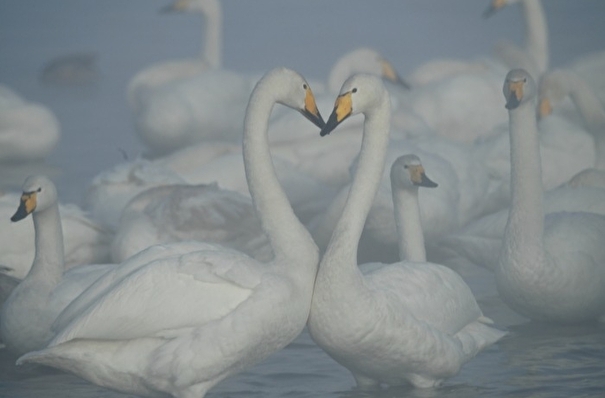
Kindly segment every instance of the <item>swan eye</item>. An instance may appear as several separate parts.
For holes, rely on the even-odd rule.
[[[404,169],[408,169],[410,167],[408,165],[404,165]]]
[[[523,81],[525,84],[527,82],[527,78],[524,78]]]
[[[352,93],[356,93],[357,92],[357,88],[353,88],[352,91]]]
[[[40,186],[37,190],[37,192],[41,192],[42,190],[42,189]]]
[[[303,89],[307,90],[308,87],[307,84],[303,84]]]

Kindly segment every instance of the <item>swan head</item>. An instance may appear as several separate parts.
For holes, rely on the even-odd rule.
[[[516,3],[517,3],[521,0],[490,0],[490,4],[486,10],[484,11],[483,16],[484,18],[488,18],[507,6]]]
[[[389,82],[407,89],[411,88],[398,74],[392,64],[377,51],[366,47],[362,47],[347,53],[340,58],[334,65],[331,70],[328,80],[328,88],[331,93],[337,93],[346,79],[352,75],[358,73],[366,73],[378,76]]]
[[[41,211],[55,204],[57,200],[57,192],[55,186],[49,178],[42,176],[30,176],[25,181],[22,188],[23,192],[21,197],[19,206],[15,214],[11,217],[11,221],[15,222],[23,219],[33,212]]]
[[[418,156],[411,154],[398,157],[392,165],[390,175],[392,186],[402,189],[407,189],[421,187],[434,188],[439,185],[427,177],[424,169]]]
[[[327,135],[350,116],[365,112],[378,104],[386,98],[389,98],[383,83],[379,77],[367,74],[357,74],[348,78],[343,84],[339,94],[335,102],[334,109],[327,122],[320,132],[321,137]]]
[[[535,100],[537,93],[536,85],[530,74],[526,71],[522,69],[513,69],[507,74],[503,88],[503,91],[506,102],[505,108],[510,110],[518,108],[522,103],[526,103]]]
[[[221,10],[220,3],[216,0],[175,0],[173,3],[166,6],[159,10],[162,13],[185,12],[200,13],[207,15],[219,15]]]
[[[561,102],[569,93],[569,79],[568,72],[561,70],[554,70],[545,74],[541,79],[539,85],[539,96],[538,115],[540,118],[545,117],[551,114],[554,106]]]

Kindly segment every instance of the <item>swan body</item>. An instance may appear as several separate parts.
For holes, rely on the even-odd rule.
[[[469,288],[455,272],[436,264],[408,261],[388,265],[370,266],[365,274],[360,271],[356,262],[357,248],[364,222],[381,179],[388,140],[390,112],[389,97],[383,85],[377,78],[367,75],[355,75],[344,83],[333,112],[321,134],[330,132],[337,124],[351,115],[361,113],[365,115],[364,136],[357,169],[346,204],[328,247],[322,259],[316,280],[308,326],[313,340],[338,362],[350,370],[361,388],[368,388],[383,383],[394,385],[410,383],[417,387],[430,387],[457,373],[461,365],[486,346],[498,340],[504,334],[486,325],[489,321],[483,317]],[[411,180],[418,180],[419,173],[417,168]]]
[[[165,7],[162,11],[167,12],[179,12],[196,13],[203,16],[205,29],[203,52],[199,58],[168,61],[153,65],[138,72],[131,80],[128,86],[127,95],[130,106],[136,112],[144,105],[140,102],[154,90],[180,80],[189,78],[212,69],[220,68],[222,64],[222,10],[218,0],[176,0],[169,6]]]
[[[118,229],[112,243],[112,261],[119,263],[151,245],[188,240],[217,243],[235,249],[261,261],[269,261],[273,255],[266,237],[261,228],[260,222],[248,197],[231,191],[221,189],[215,184],[207,185],[170,185],[151,188],[135,197],[124,210]]]
[[[605,234],[605,216],[588,212],[562,212],[545,215],[542,195],[535,109],[537,89],[530,75],[526,71],[515,69],[507,75],[504,86],[504,92],[510,117],[511,153],[511,206],[495,275],[499,293],[507,304],[516,311],[535,320],[551,322],[572,323],[605,320],[605,248],[600,240]]]
[[[103,293],[96,299],[88,297],[84,312],[78,313],[51,343],[47,349],[27,354],[19,359],[19,363],[37,362],[67,370],[100,385],[143,396],[203,397],[209,389],[222,380],[260,361],[292,341],[304,328],[308,316],[318,262],[318,249],[303,225],[297,220],[278,182],[270,156],[267,133],[268,120],[274,104],[278,102],[300,111],[319,126],[323,125],[308,84],[297,72],[278,67],[261,79],[251,96],[245,120],[244,155],[246,170],[253,202],[275,254],[271,263],[261,263],[241,253],[225,248],[201,250],[131,268],[128,261],[117,268],[114,273],[99,281]]]
[[[62,231],[64,238],[64,255],[65,267],[69,269],[77,265],[88,264],[96,264],[109,262],[110,256],[110,246],[113,236],[111,232],[94,221],[77,206],[59,204],[59,211],[61,219]],[[19,195],[8,193],[0,196],[0,263],[9,268],[6,273],[18,279],[23,279],[28,273],[35,255],[34,248],[34,226],[27,222],[11,223],[10,218],[14,212],[14,205],[19,202]]]
[[[13,91],[4,85],[0,85],[0,163],[15,163],[37,161],[45,158],[56,146],[60,137],[60,125],[55,115],[46,107],[40,104],[26,101]]]
[[[31,268],[24,279],[13,289],[0,309],[0,337],[9,350],[21,354],[44,347],[53,336],[51,326],[58,314],[89,285],[109,269],[110,265],[100,265],[76,268],[64,273],[63,239],[56,190],[53,183],[45,177],[33,176],[26,179],[19,208],[11,220],[18,221],[33,213],[35,236],[35,256]]]

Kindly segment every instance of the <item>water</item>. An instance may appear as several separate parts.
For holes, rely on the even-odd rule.
[[[79,202],[88,182],[95,174],[143,151],[134,134],[125,98],[125,85],[138,70],[155,61],[189,56],[199,51],[201,24],[197,17],[181,15],[160,16],[156,11],[169,0],[54,0],[3,0],[0,4],[0,80],[31,100],[47,104],[57,115],[62,125],[62,141],[47,163],[18,167],[0,166],[0,185],[5,189],[18,189],[25,175],[42,171],[49,172],[57,183],[62,202]],[[480,16],[488,0],[449,2],[441,0],[386,0],[375,2],[357,0],[305,1],[264,0],[246,1],[224,0],[225,32],[225,67],[247,73],[260,73],[280,64],[295,68],[309,78],[324,79],[334,61],[345,52],[365,44],[382,50],[404,76],[420,63],[438,57],[470,58],[490,54],[492,44],[503,37],[519,43],[522,33],[518,9],[512,8],[486,22]],[[605,331],[594,326],[560,327],[531,324],[508,309],[496,298],[490,274],[474,272],[467,277],[485,313],[511,334],[479,355],[439,389],[427,391],[399,388],[364,394],[355,390],[353,377],[318,348],[305,331],[295,342],[266,361],[216,386],[208,397],[529,397],[598,397],[605,389]],[[603,51],[605,4],[600,0],[545,0],[550,25],[552,64],[559,67],[590,51]],[[25,397],[127,397],[63,373],[35,367],[14,367],[14,358],[0,349],[0,397],[20,398]],[[50,59],[73,52],[97,53],[100,79],[89,85],[72,88],[42,86],[38,81],[38,74]],[[320,109],[326,116],[331,111]]]

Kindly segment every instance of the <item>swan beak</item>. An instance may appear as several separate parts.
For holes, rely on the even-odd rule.
[[[320,136],[324,136],[328,134],[338,126],[342,122],[349,117],[352,113],[352,92],[348,92],[338,96],[336,100],[334,109],[327,122],[320,132]]]
[[[11,221],[15,222],[19,221],[23,219],[28,215],[33,212],[36,207],[37,203],[37,199],[36,192],[26,192],[28,193],[23,193],[20,200],[20,204],[15,214],[11,217]]]
[[[170,13],[184,11],[188,6],[189,1],[187,0],[176,0],[171,4],[164,7],[160,9],[160,13]]]
[[[524,81],[520,81],[516,82],[508,82],[509,87],[507,101],[505,107],[507,109],[514,109],[518,107],[524,95],[523,88]]]
[[[393,84],[398,85],[402,87],[407,90],[411,90],[411,86],[400,77],[396,71],[392,64],[385,59],[381,59],[382,69],[382,77]]]
[[[314,124],[321,129],[326,125],[321,115],[318,110],[314,96],[310,88],[308,86],[306,90],[305,103],[304,108],[300,110],[303,115]]]
[[[540,102],[538,110],[539,116],[541,118],[543,118],[552,114],[553,109],[552,108],[551,102],[546,98],[545,98],[540,101]]]
[[[506,4],[506,0],[492,0],[492,1],[489,7],[484,11],[483,16],[484,18],[488,18],[495,14],[495,13],[503,8]]]
[[[438,186],[438,184],[428,178],[425,173],[424,167],[420,165],[418,166],[412,166],[408,169],[410,169],[410,175],[412,183],[417,186],[430,188],[434,188]]]

